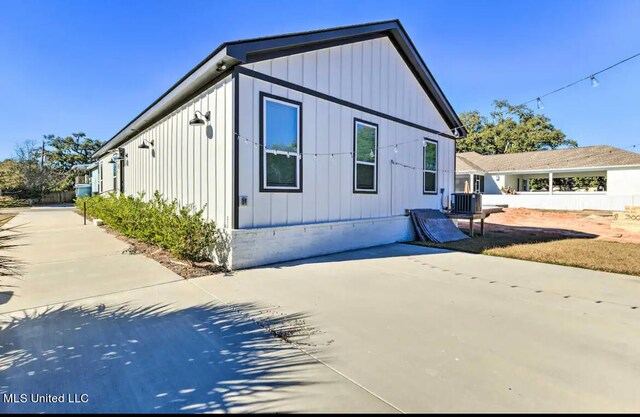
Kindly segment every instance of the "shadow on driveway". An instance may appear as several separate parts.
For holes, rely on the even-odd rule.
[[[284,395],[291,396],[290,388],[306,384],[299,375],[312,362],[309,357],[283,343],[272,335],[285,339],[295,334],[304,318],[300,315],[279,315],[260,323],[267,331],[246,318],[246,313],[257,310],[254,305],[240,304],[222,306],[209,304],[178,310],[160,304],[136,309],[124,304],[115,306],[80,307],[62,306],[45,308],[31,314],[18,313],[0,323],[0,394],[17,394],[88,395],[88,403],[37,404],[29,403],[0,403],[0,412],[98,412],[234,412],[234,407],[249,403],[251,411],[288,410],[279,403]]]

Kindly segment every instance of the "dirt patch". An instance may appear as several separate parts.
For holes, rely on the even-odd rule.
[[[129,244],[131,246],[122,252],[130,255],[141,254],[152,259],[184,278],[193,278],[226,272],[226,269],[209,261],[197,262],[193,262],[186,260],[177,259],[169,250],[134,239],[123,235],[105,225],[101,226],[108,233]],[[93,218],[87,215],[87,223],[93,222]],[[81,216],[84,214],[79,210],[74,210]]]
[[[582,234],[593,235],[593,238],[618,242],[640,243],[640,233],[612,227],[613,213],[592,211],[578,212],[568,212],[539,210],[520,208],[506,208],[503,212],[492,214],[486,221],[486,230],[515,233],[523,232],[529,234],[528,228],[534,228],[541,233],[551,234],[561,237],[578,237],[574,234]]]

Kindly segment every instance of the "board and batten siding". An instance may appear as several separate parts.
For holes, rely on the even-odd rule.
[[[302,103],[302,153],[347,153],[353,151],[353,134],[354,118],[378,124],[378,146],[383,147],[378,154],[378,194],[359,194],[353,192],[353,159],[348,155],[315,157],[308,155],[303,156],[303,191],[299,193],[280,193],[260,192],[259,159],[261,155],[259,148],[239,142],[239,196],[248,196],[248,205],[239,207],[239,228],[265,227],[387,217],[405,214],[405,208],[441,208],[441,195],[424,195],[422,175],[422,137],[438,141],[438,189],[445,188],[445,196],[453,191],[455,142],[418,129],[241,74],[238,79],[239,97],[239,134],[258,142],[260,133],[259,116],[261,91]],[[404,120],[444,132],[449,132],[447,125],[393,45],[386,37],[307,52],[245,65],[250,69],[391,115]],[[391,164],[391,160],[417,168],[413,169]],[[392,144],[412,142],[398,147],[398,153],[394,152]]]
[[[204,214],[207,218],[216,222],[217,227],[228,228],[232,226],[232,148],[233,126],[233,81],[231,75],[222,80],[141,132],[122,146],[127,154],[124,170],[124,194],[133,196],[143,193],[148,201],[156,190],[169,200],[177,200],[181,206],[193,204],[197,209],[205,208]],[[204,113],[211,111],[211,121],[203,126],[189,126],[189,120],[194,117],[196,109]],[[106,156],[102,158],[105,175],[105,192],[112,190],[111,164],[107,164],[111,156]],[[144,140],[155,142],[149,149],[137,148]]]
[[[111,154],[109,153],[99,159],[98,168],[98,187],[100,187],[100,180],[102,177],[102,188],[99,193],[105,193],[113,191],[113,165],[108,162],[111,158]]]

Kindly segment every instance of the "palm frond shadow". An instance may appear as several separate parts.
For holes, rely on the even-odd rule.
[[[10,255],[6,254],[8,251],[24,245],[22,244],[13,243],[17,238],[26,236],[20,229],[23,225],[17,225],[12,227],[0,226],[0,251],[5,253],[0,253],[0,277],[4,277],[11,276],[15,277],[19,276],[25,262],[23,262]]]
[[[320,366],[303,353],[272,336],[273,329],[286,329],[288,335],[295,333],[295,325],[304,320],[303,314],[269,317],[269,332],[246,317],[246,312],[258,310],[256,306],[247,304],[221,305],[208,304],[177,310],[161,303],[141,308],[122,304],[111,306],[86,307],[68,306],[48,307],[33,313],[15,315],[0,323],[0,394],[32,392],[59,394],[88,394],[89,402],[85,404],[54,403],[44,404],[2,404],[6,412],[191,412],[275,411],[294,412],[290,402],[280,402],[285,395],[290,399],[292,388],[310,384],[302,375],[308,373],[308,367]]]

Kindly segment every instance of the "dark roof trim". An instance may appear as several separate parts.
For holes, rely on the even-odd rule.
[[[264,60],[348,43],[388,36],[407,64],[450,128],[460,128],[462,137],[467,135],[466,129],[461,128],[462,123],[426,65],[399,20],[385,21],[330,29],[239,41],[227,43],[227,54],[244,63]]]
[[[227,71],[236,64],[250,62],[276,56],[282,56],[300,51],[320,48],[326,45],[333,45],[384,36],[389,36],[423,87],[450,128],[459,128],[463,138],[467,133],[460,120],[416,49],[399,20],[385,21],[296,33],[234,41],[223,43],[166,91],[108,141],[94,156],[100,156],[129,139],[136,133],[126,134],[132,126],[138,126],[137,133],[159,119],[159,114],[166,114],[168,104],[163,102],[176,90],[181,89],[186,90],[185,86],[196,73],[204,67],[213,65],[210,61],[224,59],[228,67]],[[218,74],[213,74],[209,81],[216,79]],[[175,108],[175,104],[171,102],[169,106]],[[148,119],[141,120],[146,115]]]

